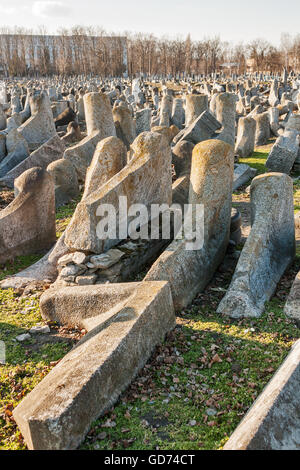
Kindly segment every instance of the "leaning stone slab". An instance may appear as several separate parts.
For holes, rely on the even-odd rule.
[[[45,256],[35,263],[27,268],[12,276],[0,281],[0,288],[3,289],[10,289],[8,288],[16,289],[25,287],[33,282],[40,281],[54,282],[56,279],[58,274],[57,267],[57,262],[59,258],[68,253],[69,249],[64,242],[64,233],[50,251]]]
[[[79,195],[79,188],[77,174],[75,168],[71,162],[67,159],[61,158],[51,163],[47,167],[47,171],[53,178],[55,185],[55,199],[56,209],[67,203]]]
[[[203,246],[196,249],[188,249],[188,239],[174,240],[156,261],[144,279],[148,281],[159,280],[166,280],[170,283],[175,310],[179,311],[190,303],[198,292],[204,289],[212,277],[215,271],[223,259],[229,242],[231,215],[232,183],[233,175],[233,148],[225,142],[214,140],[210,140],[197,144],[193,150],[189,198],[189,204],[204,204],[204,229]]]
[[[15,187],[16,197],[4,210],[0,211],[0,264],[19,255],[32,254],[45,249],[49,249],[56,239],[55,222],[55,214],[54,183],[52,178],[46,171],[38,167],[25,171],[15,182]]]
[[[299,450],[300,446],[300,428],[299,424],[300,408],[299,392],[300,376],[300,341],[296,341],[289,355],[272,379],[260,395],[224,447],[224,450]]]
[[[251,231],[240,257],[230,286],[225,296],[219,305],[217,312],[228,315],[233,318],[248,317],[258,317],[263,313],[265,302],[271,298],[281,277],[294,258],[295,254],[295,235],[292,179],[287,175],[280,173],[271,173],[258,176],[251,183],[251,203],[252,225]]]
[[[29,150],[27,142],[17,130],[18,129],[13,129],[6,135],[6,144],[7,154],[2,160],[0,164],[0,177],[2,178],[6,176],[8,172],[14,168],[26,159],[29,155]]]
[[[65,150],[63,158],[69,160],[71,164],[75,167],[78,179],[80,182],[84,182],[85,180],[87,170],[91,162],[97,145],[103,138],[99,131],[94,131],[89,135],[74,146],[70,147]]]
[[[246,183],[256,175],[257,171],[257,170],[245,164],[236,164],[234,168],[233,187],[233,192]]]
[[[299,272],[296,277],[293,284],[287,300],[284,309],[284,313],[290,318],[296,321],[299,327],[300,327],[300,272]]]
[[[25,171],[33,167],[37,166],[41,168],[46,169],[49,164],[57,160],[62,159],[65,150],[65,146],[62,140],[56,134],[39,148],[33,152],[26,158],[5,175],[5,177],[1,180],[9,187],[13,187],[14,181],[20,175]]]
[[[136,135],[138,136],[140,133],[145,132],[149,132],[151,129],[151,109],[147,108],[146,108],[136,112]]]
[[[134,121],[132,117],[131,110],[127,107],[125,103],[121,102],[118,106],[113,107],[113,117],[116,129],[118,135],[118,129],[120,129],[120,137],[126,146],[127,150],[129,150],[131,145],[134,140],[136,136],[136,128]]]
[[[126,197],[128,209],[133,204],[144,204],[147,208],[149,214],[151,204],[170,204],[172,195],[171,154],[171,149],[165,137],[157,133],[145,133],[139,135],[132,145],[134,156],[122,170],[103,185],[79,203],[71,221],[66,230],[66,244],[72,250],[91,251],[99,254],[117,244],[119,240],[105,239],[99,238],[97,234],[97,226],[101,218],[97,213],[98,208],[103,204],[110,204],[116,209],[117,219],[117,233],[118,235],[119,203],[119,197]],[[128,217],[128,224],[131,222]]]
[[[94,420],[117,401],[118,397],[130,383],[149,358],[156,345],[160,344],[167,332],[175,327],[175,318],[169,286],[163,282],[142,282],[134,290],[128,300],[119,310],[114,309],[110,317],[104,321],[99,314],[99,325],[94,327],[59,363],[14,410],[14,417],[29,449],[44,450],[74,449],[81,443]],[[100,293],[106,286],[97,286]],[[96,286],[84,286],[86,290]]]
[[[284,134],[278,138],[273,146],[266,162],[266,166],[269,171],[280,172],[284,173],[289,174],[293,166],[298,154],[299,148],[299,144],[298,131],[290,129],[289,130],[285,130]]]

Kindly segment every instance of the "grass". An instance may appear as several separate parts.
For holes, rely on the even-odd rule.
[[[283,313],[284,304],[294,278],[300,267],[300,246],[297,247],[297,257],[293,266],[281,280],[275,295],[267,305],[264,315],[259,319],[230,320],[215,313],[217,306],[229,285],[234,266],[225,272],[218,271],[207,289],[194,300],[193,304],[178,315],[176,329],[169,334],[164,344],[157,348],[152,357],[114,407],[92,425],[88,435],[80,449],[155,449],[170,450],[221,449],[245,414],[288,354],[293,343],[300,336],[299,330]],[[0,340],[5,342],[7,357],[6,365],[0,365],[0,449],[24,449],[25,445],[12,416],[12,410],[67,352],[72,345],[63,336],[59,342],[40,342],[33,337],[23,343],[17,342],[14,338],[42,321],[39,311],[39,291],[27,295],[17,292],[0,290]],[[252,157],[239,160],[257,169],[259,174],[265,172],[265,162],[272,144],[257,149]],[[36,261],[39,255],[18,257],[13,263],[7,263],[0,273],[0,279],[22,269]],[[57,230],[58,236],[64,231],[74,211],[79,199],[57,210]],[[300,210],[300,181],[294,181],[295,210]]]
[[[82,194],[80,194],[76,199],[65,205],[59,208],[56,212],[56,233],[58,239],[63,233],[70,221],[77,205],[80,200],[81,200]]]
[[[245,320],[234,322],[215,314],[215,309],[223,294],[212,290],[220,283],[224,288],[224,279],[218,279],[207,294],[200,295],[194,302],[177,320],[177,329],[169,335],[165,344],[157,349],[151,360],[112,410],[94,423],[80,449],[149,450],[153,449],[170,450],[209,450],[222,448],[249,408],[286,357],[293,343],[300,335],[299,330],[281,313],[285,301],[275,298],[267,304],[266,313],[258,320]]]
[[[0,450],[5,449],[13,450],[26,448],[21,435],[12,417],[12,411],[22,398],[34,388],[52,368],[58,360],[62,358],[71,348],[69,340],[58,336],[58,341],[53,341],[53,336],[49,336],[46,341],[39,342],[33,335],[30,340],[20,343],[15,338],[19,335],[27,332],[31,327],[43,322],[39,310],[39,292],[27,296],[19,292],[15,292],[11,289],[7,290],[0,289],[0,341],[4,341],[6,350],[6,365],[0,365]],[[20,256],[0,267],[0,280],[1,280],[22,270],[39,260],[44,255],[40,254],[34,255]],[[69,222],[80,198],[58,209],[56,214],[57,228],[57,238],[61,235]]]

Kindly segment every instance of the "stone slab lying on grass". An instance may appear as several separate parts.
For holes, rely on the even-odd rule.
[[[133,288],[132,294],[125,303],[104,325],[96,326],[81,340],[14,410],[13,414],[29,449],[44,450],[75,449],[83,440],[93,421],[116,402],[120,394],[127,387],[147,361],[156,346],[162,342],[166,333],[175,327],[175,319],[170,288],[166,282],[143,282]],[[99,293],[104,290],[104,286],[97,286]],[[101,305],[101,297],[99,296],[99,308]]]
[[[289,355],[272,379],[257,399],[231,437],[224,447],[224,450],[300,450],[300,403],[300,341],[296,341]]]
[[[243,249],[230,286],[225,296],[219,305],[217,312],[229,315],[234,318],[247,317],[258,317],[263,313],[265,302],[270,299],[276,288],[277,284],[287,268],[293,261],[295,254],[295,238],[293,192],[293,181],[288,175],[281,173],[268,173],[257,177],[251,183],[251,204],[252,226],[250,234]]]

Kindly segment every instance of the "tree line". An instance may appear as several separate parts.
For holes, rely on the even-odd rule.
[[[260,38],[247,43],[232,44],[221,40],[219,36],[211,37],[194,42],[189,35],[185,38],[177,38],[157,37],[151,34],[125,32],[122,36],[115,33],[108,33],[100,28],[75,26],[70,29],[59,29],[55,35],[49,35],[45,27],[41,27],[36,31],[20,28],[0,28],[0,74],[7,76],[25,76],[78,75],[120,76],[126,72],[131,76],[142,73],[151,75],[166,76],[170,75],[175,76],[208,74],[222,71],[229,73],[243,74],[248,71],[269,72],[281,72],[284,66],[290,71],[300,72],[300,34],[293,37],[288,34],[282,34],[280,46],[276,47],[266,40]]]

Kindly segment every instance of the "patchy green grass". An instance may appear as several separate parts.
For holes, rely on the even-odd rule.
[[[39,254],[41,255],[30,255],[20,256],[16,257],[13,261],[9,261],[4,264],[5,265],[0,266],[0,281],[4,279],[6,277],[10,275],[12,275],[24,269],[38,261],[43,255]]]
[[[39,311],[39,298],[37,294],[30,296],[21,296],[10,289],[8,290],[0,290],[0,306],[1,310],[0,325],[0,341],[5,342],[6,356],[6,365],[0,365],[0,449],[23,449],[25,445],[12,417],[12,410],[22,399],[25,395],[31,391],[53,367],[54,363],[65,355],[71,347],[67,342],[37,344],[37,339],[33,336],[27,341],[20,343],[15,339],[19,334],[27,333],[29,329],[42,321]]]

